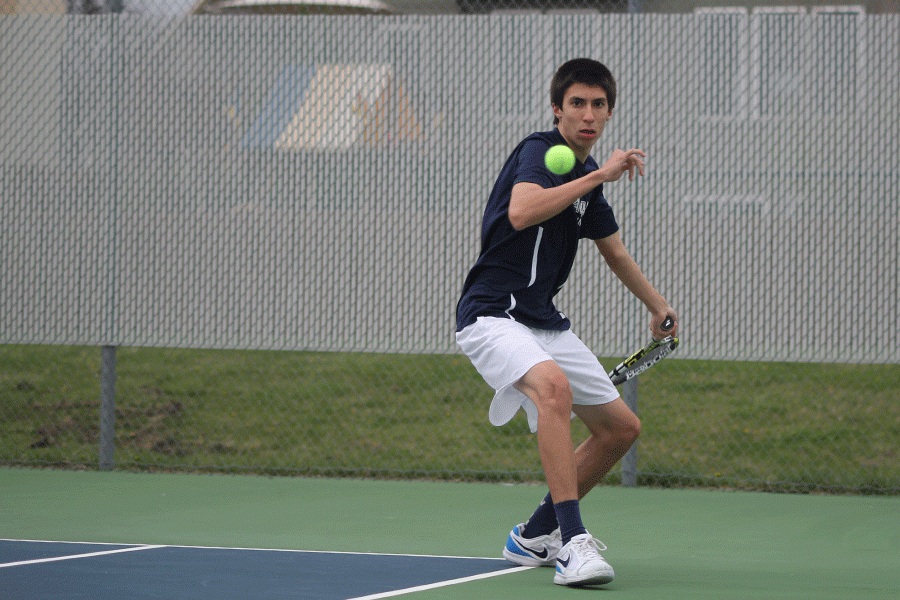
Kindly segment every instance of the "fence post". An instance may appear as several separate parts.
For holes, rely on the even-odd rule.
[[[635,442],[622,459],[621,474],[623,486],[636,486],[637,482],[637,440]],[[620,385],[619,388],[623,400],[632,411],[637,415],[638,392],[638,377],[633,377]]]
[[[110,470],[114,468],[115,414],[116,350],[116,346],[103,346],[101,352],[100,428],[99,437],[99,470]]]

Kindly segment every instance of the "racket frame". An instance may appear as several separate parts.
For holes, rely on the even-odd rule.
[[[679,341],[677,337],[669,336],[659,340],[653,339],[645,346],[626,358],[608,374],[614,385],[620,385],[650,368],[670,354],[677,348]]]

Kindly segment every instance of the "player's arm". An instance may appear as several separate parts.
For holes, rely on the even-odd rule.
[[[625,247],[621,239],[620,232],[616,233],[594,241],[600,252],[609,267],[633,295],[639,299],[651,313],[651,332],[654,338],[661,339],[667,335],[677,336],[677,315],[660,293],[652,286]],[[661,325],[668,315],[676,323],[672,329],[665,331],[661,330]]]
[[[599,171],[595,171],[582,177],[556,187],[544,188],[535,183],[525,182],[518,183],[513,186],[508,213],[508,217],[513,227],[517,230],[522,230],[545,221],[557,215],[581,197],[588,193],[603,182],[599,175]]]
[[[508,217],[515,230],[521,230],[543,222],[555,216],[602,183],[618,180],[625,172],[629,172],[629,179],[633,179],[635,170],[642,176],[644,164],[639,158],[645,156],[644,152],[638,149],[631,149],[627,151],[616,150],[604,166],[584,176],[556,187],[544,188],[537,184],[528,182],[521,182],[513,185],[508,213]]]

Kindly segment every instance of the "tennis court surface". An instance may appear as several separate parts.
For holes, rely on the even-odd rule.
[[[356,599],[584,598],[590,596],[651,599],[756,598],[845,599],[900,598],[900,498],[768,494],[724,491],[598,488],[582,503],[586,526],[610,547],[604,555],[618,572],[613,584],[582,590],[554,586],[550,569],[522,569],[497,558],[510,526],[526,518],[544,493],[539,486],[207,475],[66,471],[0,468],[0,599],[140,598],[349,600]]]

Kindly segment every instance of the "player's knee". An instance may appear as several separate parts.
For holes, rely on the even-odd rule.
[[[637,416],[634,416],[630,419],[619,428],[618,434],[621,442],[630,446],[637,440],[641,433],[641,422]]]
[[[569,419],[571,414],[572,406],[572,392],[567,379],[561,372],[558,376],[547,378],[539,394],[540,398],[538,407],[539,411],[548,412],[554,415]]]

